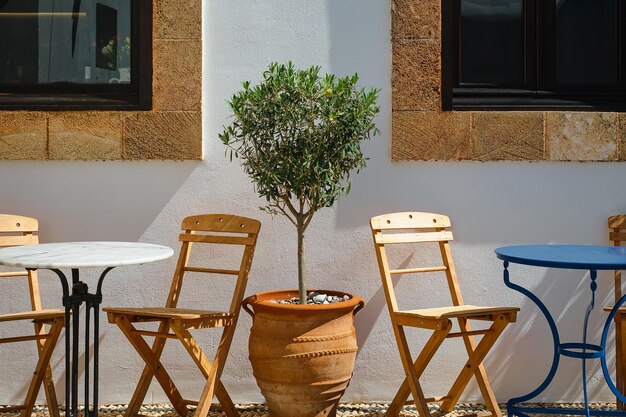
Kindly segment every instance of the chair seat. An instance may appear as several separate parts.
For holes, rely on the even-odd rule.
[[[402,311],[397,312],[396,315],[411,318],[435,319],[466,318],[515,313],[519,311],[520,309],[516,307],[488,307],[469,305],[463,305],[461,306],[453,306],[433,308]]]
[[[231,318],[234,316],[228,312],[190,309],[174,308],[153,307],[131,308],[123,308],[107,307],[102,310],[109,314],[120,315],[129,315],[138,318],[171,319],[191,320],[208,319],[218,319]]]
[[[0,322],[16,321],[23,320],[34,320],[38,321],[43,320],[49,320],[59,318],[64,318],[65,314],[64,310],[54,309],[49,309],[47,310],[29,311],[16,313],[4,314],[0,315]]]

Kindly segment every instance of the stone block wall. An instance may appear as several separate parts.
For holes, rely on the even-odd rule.
[[[9,160],[148,160],[153,159],[176,160],[202,160],[201,97],[202,93],[202,0],[153,0],[153,107],[151,111],[68,111],[56,112],[0,111],[0,159]]]
[[[626,114],[606,112],[508,111],[441,111],[441,0],[392,0],[392,159],[397,161],[408,160],[474,160],[478,161],[501,160],[535,161],[544,160],[567,161],[611,161],[626,160],[626,136],[622,132],[626,131]]]

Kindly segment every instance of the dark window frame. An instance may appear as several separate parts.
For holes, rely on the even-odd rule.
[[[152,110],[152,19],[153,11],[152,0],[132,0],[131,7],[131,80],[129,84],[82,84],[68,83],[17,85],[0,84],[0,110],[29,110],[38,111],[87,110]]]
[[[618,13],[618,84],[604,89],[598,87],[570,86],[559,89],[555,88],[556,66],[556,13],[554,0],[523,0],[524,52],[524,88],[510,89],[459,85],[458,76],[460,66],[459,61],[460,8],[461,0],[442,0],[442,110],[553,110],[560,109],[571,110],[626,111],[626,4],[622,1],[617,1]]]

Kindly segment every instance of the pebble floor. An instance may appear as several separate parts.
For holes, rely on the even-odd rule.
[[[355,416],[372,417],[383,417],[388,405],[380,403],[341,403],[338,409],[337,417],[351,417]],[[142,407],[140,414],[150,417],[179,417],[169,404],[153,404]],[[237,406],[241,417],[268,417],[267,408],[261,404],[246,404]],[[473,416],[485,414],[485,410],[483,406],[475,404],[458,404],[454,411],[446,416]],[[98,414],[102,417],[123,417],[126,405],[102,405]],[[559,403],[555,404],[535,403],[536,406],[560,407],[571,407],[582,408],[582,404],[574,403]],[[419,416],[414,406],[405,406],[400,416],[405,417]],[[590,407],[595,409],[610,410],[615,409],[615,403],[593,403]],[[33,417],[50,417],[46,407],[39,406],[34,408]],[[220,417],[226,415],[213,408],[209,413],[209,417]],[[17,417],[20,413],[0,413],[0,417]],[[431,406],[431,410],[435,416],[439,414],[436,406]],[[501,406],[503,413],[505,412],[504,405]]]

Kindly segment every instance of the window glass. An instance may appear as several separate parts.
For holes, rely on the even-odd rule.
[[[0,0],[0,84],[20,85],[55,84],[129,84],[131,80],[131,53],[130,46],[131,24],[131,0],[103,0],[98,2],[86,0]]]
[[[484,84],[513,86],[523,84],[523,57],[522,0],[461,0],[460,47],[460,69],[459,80],[461,84]]]
[[[618,17],[617,0],[556,0],[556,80],[558,85],[586,84],[584,85],[615,84],[618,80]]]

